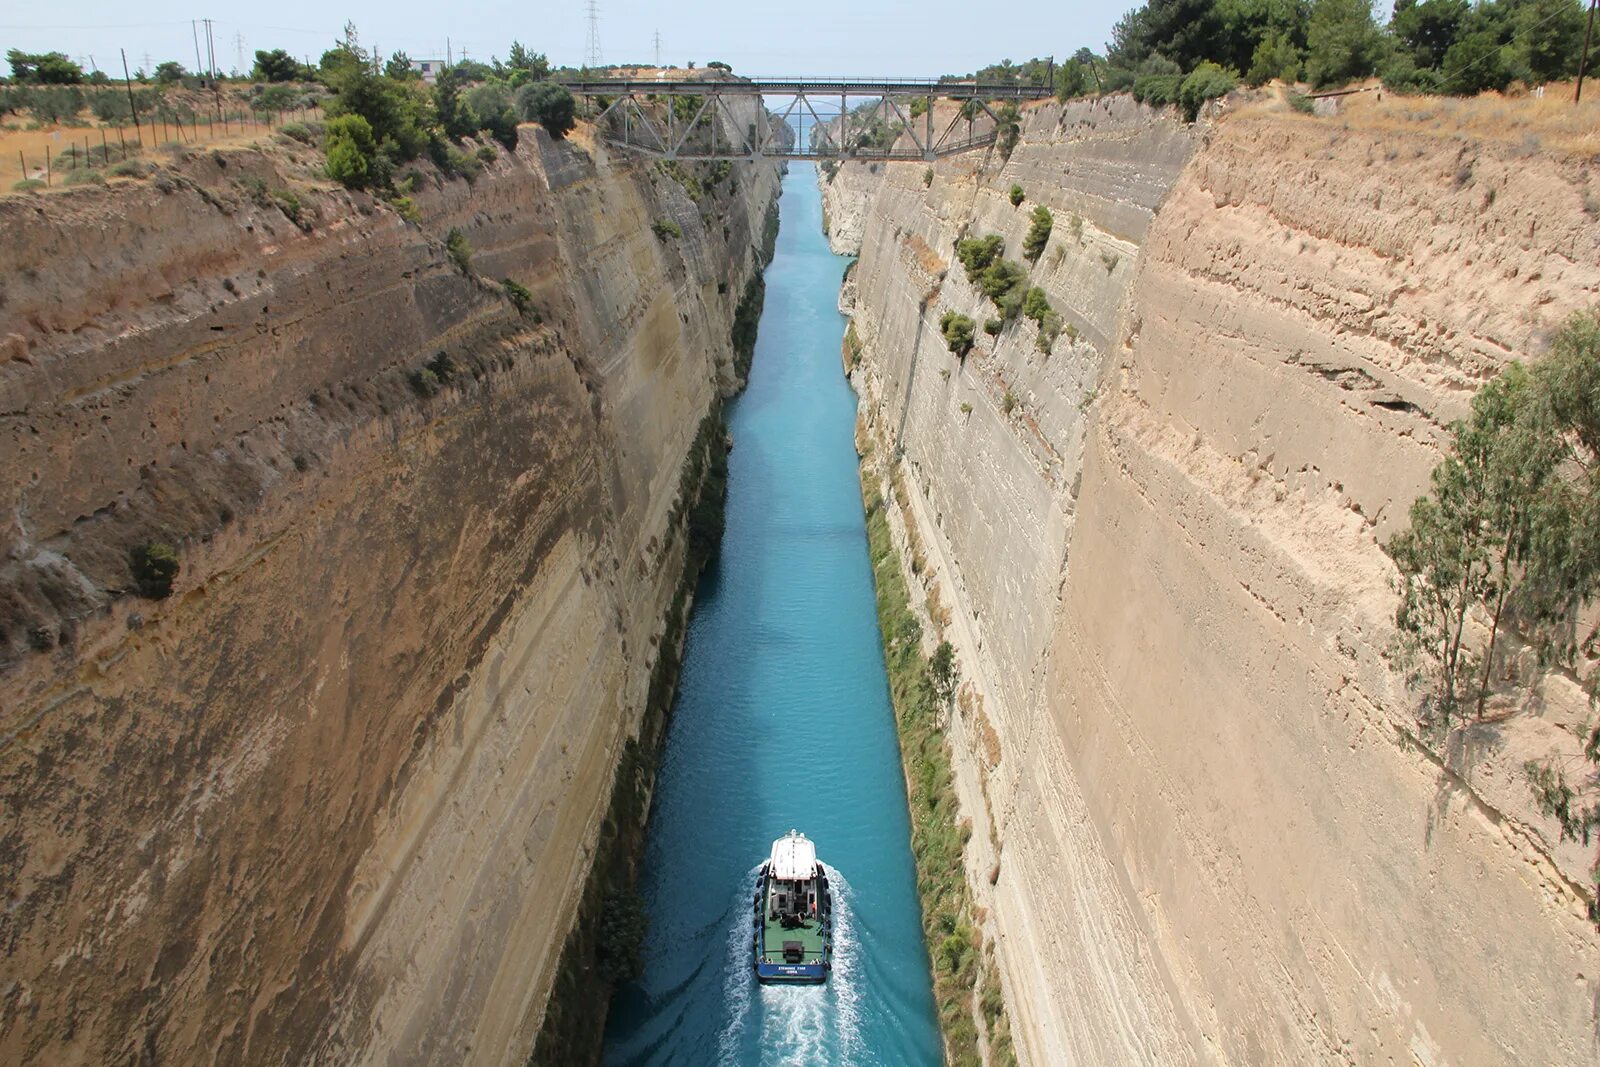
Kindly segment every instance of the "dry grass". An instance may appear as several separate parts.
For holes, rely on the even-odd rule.
[[[121,142],[116,128],[51,126],[43,129],[0,128],[0,195],[9,192],[13,184],[25,177],[43,180],[45,176],[46,148],[52,160],[52,188],[63,185],[66,174],[58,160],[70,145],[82,151],[87,138],[93,159],[101,158],[102,132],[113,164],[124,158],[122,144],[135,145],[135,130],[130,126],[123,129]],[[253,120],[247,122],[231,121],[225,133],[222,125],[208,126],[202,117],[196,141],[194,129],[186,124],[180,134],[176,126],[158,123],[143,127],[144,157],[151,158],[153,148],[172,146],[240,146],[250,144],[270,135],[273,130]],[[21,168],[25,160],[28,173],[24,175]]]
[[[1572,101],[1573,86],[1571,82],[1547,85],[1542,95],[1516,88],[1504,94],[1486,93],[1475,98],[1403,96],[1381,91],[1362,92],[1339,98],[1337,117],[1321,118],[1298,114],[1289,110],[1285,90],[1276,86],[1256,101],[1239,108],[1239,114],[1280,114],[1298,122],[1334,125],[1358,131],[1468,138],[1515,145],[1528,152],[1557,151],[1588,159],[1600,158],[1600,93],[1590,94],[1576,107]]]

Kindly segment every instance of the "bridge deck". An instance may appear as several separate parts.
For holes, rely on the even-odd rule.
[[[607,96],[628,94],[727,95],[789,95],[798,94],[864,96],[931,96],[958,99],[969,98],[1035,100],[1050,97],[1053,91],[1049,87],[962,82],[943,82],[927,80],[867,80],[828,78],[787,78],[750,80],[731,78],[698,80],[660,79],[580,79],[561,83],[576,95]]]

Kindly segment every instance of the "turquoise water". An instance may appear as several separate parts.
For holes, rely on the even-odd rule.
[[[915,887],[904,788],[880,645],[853,444],[855,401],[839,364],[844,321],[835,306],[845,260],[830,253],[821,231],[821,207],[812,166],[792,165],[782,189],[780,229],[749,387],[730,409],[732,438],[726,534],[720,555],[702,582],[689,631],[680,693],[667,739],[652,816],[641,884],[651,919],[644,977],[614,997],[604,1060],[613,1065],[795,1064],[936,1065],[941,1053]],[[820,859],[835,871],[837,929],[834,976],[825,987],[760,987],[752,979],[749,942],[753,874],[775,839],[794,826],[815,840]]]

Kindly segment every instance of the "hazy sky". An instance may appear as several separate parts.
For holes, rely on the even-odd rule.
[[[994,61],[1054,53],[1059,58],[1086,44],[1099,51],[1114,22],[1136,0],[1082,0],[1075,4],[995,5],[964,0],[928,0],[924,3],[856,0],[813,6],[758,0],[598,0],[602,57],[607,62],[652,62],[654,32],[662,34],[662,63],[724,61],[746,74],[834,74],[912,76],[967,72]],[[247,68],[254,49],[280,47],[313,60],[335,40],[347,18],[356,22],[363,43],[388,53],[401,48],[414,58],[443,58],[447,37],[454,53],[483,59],[504,54],[513,38],[549,55],[554,64],[578,64],[583,60],[587,29],[586,0],[531,4],[354,0],[341,5],[303,0],[206,7],[164,0],[71,0],[61,5],[9,3],[0,20],[0,50],[61,51],[120,76],[118,48],[125,48],[132,69],[171,58],[195,68],[191,19],[211,16],[219,66],[226,71],[238,65],[240,37]]]

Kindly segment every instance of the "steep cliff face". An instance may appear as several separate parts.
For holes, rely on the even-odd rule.
[[[589,862],[618,756],[644,705],[664,615],[683,571],[679,475],[702,418],[735,380],[729,329],[777,188],[774,168],[741,165],[697,205],[672,178],[582,139],[560,144],[525,126],[519,150],[501,155],[473,185],[418,173],[417,224],[375,201],[312,181],[293,147],[184,157],[147,182],[0,204],[8,251],[0,310],[0,484],[7,520],[0,532],[0,749],[7,981],[0,993],[0,1057],[9,1062],[514,1062],[529,1053]],[[168,599],[132,596],[129,551],[154,541],[176,546],[182,567]],[[471,243],[466,270],[444,248],[450,229]],[[501,278],[531,290],[531,306],[520,311]],[[677,220],[682,238],[658,240],[650,223]]]
[[[1562,680],[1438,748],[1418,740],[1412,700],[1384,651],[1392,635],[1391,567],[1380,550],[1439,458],[1444,426],[1463,413],[1474,389],[1513,357],[1536,358],[1554,324],[1600,297],[1600,228],[1585,211],[1597,188],[1591,166],[1531,143],[1301,116],[1264,103],[1193,126],[1114,99],[1030,110],[1012,160],[951,160],[925,189],[921,167],[844,167],[825,191],[834,241],[862,256],[851,280],[866,433],[903,454],[901,489],[935,628],[957,646],[966,688],[951,728],[964,807],[979,823],[968,847],[969,876],[990,911],[1018,1042],[1029,1062],[1590,1062],[1595,1052],[1600,943],[1586,917],[1588,858],[1529,808],[1522,760],[1574,749],[1569,727],[1584,711]],[[1017,259],[1031,208],[1042,202],[1056,216],[1051,241],[1031,273],[1069,325],[1046,354],[1026,319],[957,360],[937,331],[943,310],[994,315],[952,260],[956,236],[1001,233]],[[1015,182],[1027,196],[1015,209],[1005,194]]]

